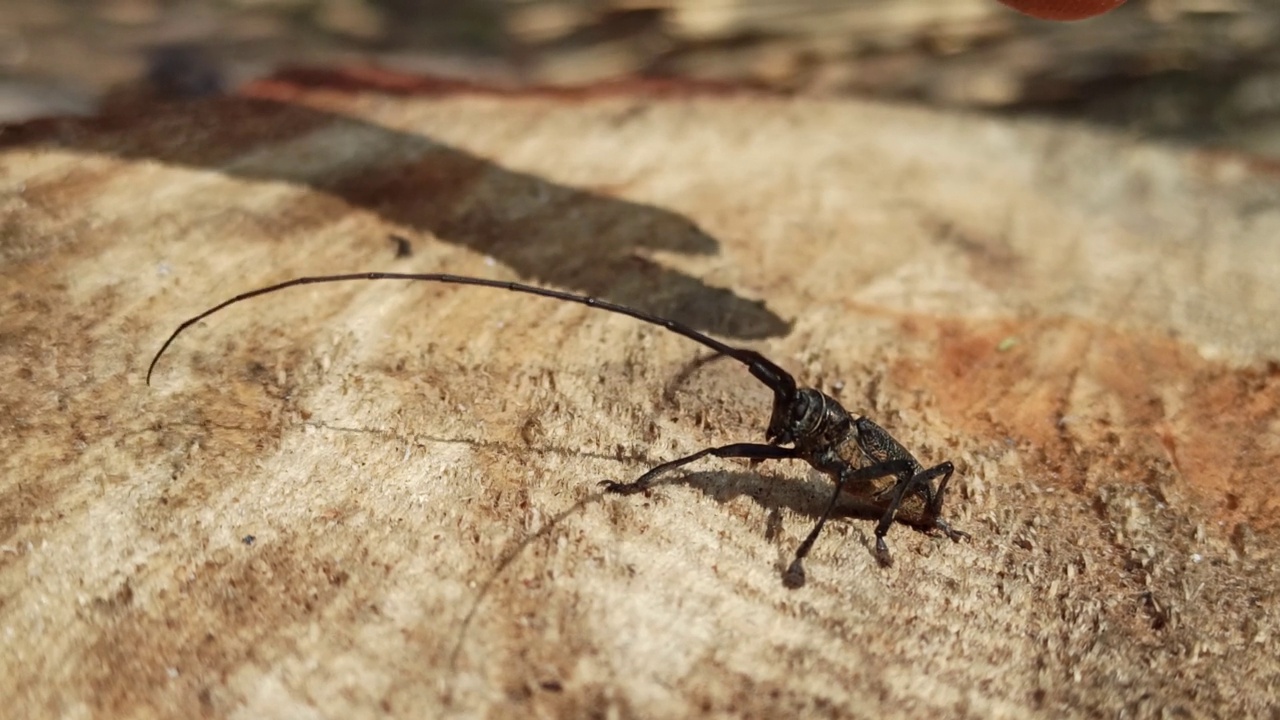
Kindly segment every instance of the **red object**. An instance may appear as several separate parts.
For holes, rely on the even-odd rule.
[[[1041,19],[1064,21],[1080,20],[1103,14],[1123,4],[1125,0],[999,0],[1003,4],[1027,15]]]

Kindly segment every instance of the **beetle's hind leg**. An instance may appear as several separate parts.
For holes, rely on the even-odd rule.
[[[876,559],[885,566],[892,565],[892,557],[884,538],[892,525],[902,501],[913,493],[922,494],[934,527],[944,531],[953,541],[968,535],[951,528],[937,517],[937,513],[940,509],[944,490],[954,470],[954,466],[949,462],[944,462],[936,466],[899,480],[892,490],[893,496],[875,530],[876,543],[875,548]],[[930,498],[930,490],[933,479],[942,477],[937,492]]]
[[[968,533],[953,528],[941,518],[941,511],[947,486],[952,474],[949,463],[945,463],[950,469],[943,475],[933,496],[928,503],[928,514],[932,519],[933,528],[938,529],[954,542],[972,539]]]

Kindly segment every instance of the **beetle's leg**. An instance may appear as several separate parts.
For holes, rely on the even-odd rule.
[[[891,526],[901,502],[913,492],[923,492],[927,509],[931,511],[934,504],[939,503],[940,494],[930,498],[928,490],[933,479],[939,476],[944,477],[939,488],[944,488],[954,470],[952,463],[945,462],[901,480],[894,486],[892,499],[875,530],[876,542],[876,556],[880,563],[887,566],[892,564],[892,559],[884,538]],[[935,516],[935,526],[937,526],[937,521]]]
[[[653,468],[633,482],[625,483],[606,481],[599,483],[608,492],[620,494],[634,494],[648,489],[655,479],[662,474],[708,456],[724,458],[745,458],[757,461],[772,459],[787,459],[797,457],[795,449],[754,443],[737,443],[733,444],[705,449],[684,457],[664,463]]]
[[[933,526],[941,531],[953,541],[958,541],[962,539],[970,539],[971,536],[967,533],[953,528],[940,517],[945,491],[952,474],[948,471],[942,478],[928,507],[928,515],[933,518]]]
[[[885,462],[841,473],[835,484],[835,489],[826,508],[809,534],[797,549],[794,560],[787,572],[793,583],[798,584],[803,581],[802,560],[806,557],[835,507],[838,499],[846,484],[861,482],[906,471],[910,471],[911,467],[908,461],[899,459]]]
[[[934,528],[942,531],[948,538],[954,542],[972,539],[969,533],[952,528],[948,523],[940,518],[934,518]]]

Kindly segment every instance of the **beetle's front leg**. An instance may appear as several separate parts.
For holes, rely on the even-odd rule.
[[[790,459],[795,457],[795,449],[753,443],[737,443],[729,445],[705,449],[684,457],[664,463],[651,469],[635,481],[628,483],[605,481],[599,483],[607,492],[626,495],[646,491],[658,476],[707,456],[723,458],[746,458],[756,462],[773,459]]]

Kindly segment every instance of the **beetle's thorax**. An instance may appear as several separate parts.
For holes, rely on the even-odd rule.
[[[797,449],[813,449],[831,446],[849,435],[851,424],[851,416],[834,398],[813,388],[798,389],[792,398],[776,398],[766,438],[773,444],[793,443]]]

